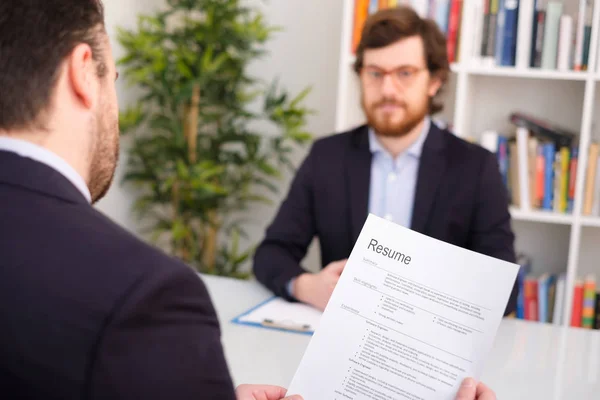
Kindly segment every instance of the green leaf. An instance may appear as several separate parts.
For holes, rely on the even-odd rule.
[[[295,108],[303,101],[304,101],[308,94],[312,91],[312,87],[307,87],[296,96],[291,102],[289,106],[291,108]]]
[[[288,136],[294,140],[298,142],[306,142],[312,139],[313,135],[307,132],[293,132],[288,135]]]
[[[184,179],[188,178],[189,176],[189,171],[186,164],[185,164],[183,160],[179,159],[178,159],[176,164],[177,168],[177,174],[179,178]]]
[[[178,72],[185,78],[188,79],[193,79],[194,75],[193,71],[192,70],[183,60],[179,59],[176,64]]]
[[[171,231],[172,231],[173,239],[176,240],[181,240],[185,238],[188,234],[188,230],[184,224],[181,220],[176,220],[173,225]]]
[[[257,167],[264,173],[270,176],[274,176],[276,177],[280,176],[280,174],[279,170],[264,160],[258,160],[257,163]]]
[[[143,111],[141,103],[127,109],[119,114],[119,126],[120,132],[124,134],[128,132],[133,129],[137,128],[144,120],[146,115]]]

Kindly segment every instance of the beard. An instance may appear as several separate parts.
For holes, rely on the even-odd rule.
[[[94,204],[104,197],[108,191],[112,183],[116,169],[119,157],[119,132],[118,117],[112,117],[113,113],[103,107],[104,111],[92,121],[93,139],[92,145],[90,151],[89,187],[92,200],[92,204]]]
[[[361,102],[363,110],[366,116],[367,122],[375,131],[378,135],[389,137],[402,137],[407,135],[414,130],[417,125],[424,119],[428,112],[429,104],[429,98],[427,97],[419,102],[410,107],[404,102],[388,98],[384,98],[377,102],[367,106],[363,95]],[[400,108],[396,113],[403,112],[402,118],[398,120],[395,114],[384,114],[379,111],[379,108],[388,105],[394,105]]]

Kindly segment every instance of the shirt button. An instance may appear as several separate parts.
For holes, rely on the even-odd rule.
[[[385,219],[389,220],[387,221],[391,221],[393,220],[393,216],[391,214],[387,214],[386,216],[385,214]]]
[[[392,182],[396,180],[397,176],[395,173],[389,173],[388,178],[389,181]]]

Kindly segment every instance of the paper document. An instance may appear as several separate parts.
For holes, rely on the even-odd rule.
[[[307,400],[365,400],[370,399],[453,400],[463,379],[468,376],[479,379],[485,359],[492,345],[518,273],[518,265],[502,261],[448,244],[415,232],[373,215],[369,215],[324,313],[288,390],[288,394],[300,394]]]
[[[313,333],[318,326],[322,312],[308,305],[300,303],[291,303],[279,297],[274,297],[237,318],[235,322],[294,331]]]

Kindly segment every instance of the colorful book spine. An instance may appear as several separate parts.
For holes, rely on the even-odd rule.
[[[594,325],[594,329],[596,330],[600,330],[600,292],[596,292],[595,301],[595,310]]]
[[[531,262],[529,258],[523,255],[519,255],[518,261],[520,268],[517,277],[518,292],[517,299],[517,304],[516,317],[519,319],[525,319],[525,283],[526,277],[530,274],[531,270]]]
[[[542,57],[546,19],[546,13],[545,0],[536,0],[534,15],[534,19],[532,37],[531,57],[530,66],[536,68],[541,67]]]
[[[588,154],[589,152],[586,173],[586,178],[584,191],[583,214],[586,215],[590,215],[592,213],[594,197],[594,192],[597,170],[598,160],[600,153],[600,147],[598,143],[593,142],[589,145]]]
[[[498,8],[496,24],[495,35],[494,57],[494,61],[496,65],[502,65],[502,56],[504,35],[505,23],[505,4],[506,0],[498,0]]]
[[[536,196],[536,207],[541,208],[543,205],[544,196],[545,192],[545,162],[544,147],[542,143],[540,143],[537,148],[535,176]]]
[[[525,281],[525,288],[524,292],[525,300],[525,319],[531,321],[539,321],[538,290],[538,280],[532,277],[527,277]]]
[[[368,10],[368,15],[373,14],[377,12],[379,8],[379,0],[370,0]]]
[[[559,36],[560,18],[563,11],[563,3],[558,1],[550,1],[547,5],[545,30],[544,32],[544,36],[541,59],[541,68],[548,69],[556,69],[557,63],[558,38]]]
[[[450,6],[450,0],[436,0],[435,13],[435,20],[439,27],[442,32],[447,36],[448,30],[448,21]]]
[[[361,38],[362,30],[369,13],[370,0],[355,0],[354,16],[353,27],[352,42],[352,46],[351,51],[355,55],[359,43]]]
[[[542,208],[546,210],[553,210],[554,181],[555,147],[553,143],[545,143],[544,146],[544,163],[545,167],[544,176],[544,196],[543,201]]]
[[[568,182],[569,180],[568,198],[567,210],[570,214],[573,212],[575,192],[575,188],[577,172],[578,158],[578,146],[573,146],[571,153],[571,157],[570,161]]]
[[[542,322],[553,323],[554,310],[556,305],[556,289],[558,277],[554,274],[551,274],[547,281],[547,312],[546,317]]]
[[[596,290],[596,285],[594,276],[588,276],[585,280],[583,287],[582,317],[581,326],[589,329],[593,328],[594,324],[595,304]]]
[[[518,16],[519,10],[519,0],[504,0],[503,9],[503,25],[501,43],[498,64],[504,66],[514,66],[515,64],[517,41]]]
[[[560,150],[560,181],[559,194],[560,194],[558,210],[560,212],[567,212],[568,190],[568,178],[570,159],[570,153],[569,148],[563,146]]]
[[[461,6],[462,0],[450,0],[450,8],[448,20],[447,47],[448,61],[451,63],[457,61],[457,54],[458,34],[460,22],[460,16]]]
[[[591,37],[592,26],[593,8],[593,0],[586,0],[586,10],[584,30],[583,46],[582,55],[582,69],[587,71],[588,67],[589,57],[589,52]]]
[[[571,317],[570,326],[575,327],[581,327],[582,321],[583,292],[583,283],[578,279],[575,283],[573,293],[573,300]]]
[[[548,317],[548,292],[549,274],[544,274],[539,278],[538,283],[538,321],[543,322],[547,321]]]

